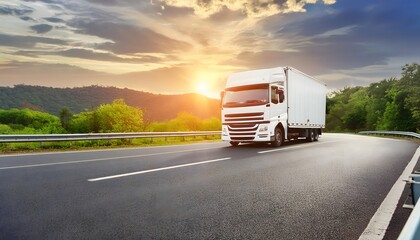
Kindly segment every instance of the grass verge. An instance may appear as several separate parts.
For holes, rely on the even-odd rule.
[[[55,142],[47,142],[41,143],[37,142],[25,143],[0,143],[0,153],[4,154],[17,153],[47,152],[60,151],[92,150],[99,149],[125,148],[136,147],[160,146],[173,145],[180,145],[201,142],[215,142],[220,141],[220,136],[200,136],[198,137],[178,137],[156,138],[129,139],[107,140],[95,140],[77,141]]]

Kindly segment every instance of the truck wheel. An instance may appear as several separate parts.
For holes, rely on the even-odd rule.
[[[317,129],[314,129],[314,141],[318,141],[319,137],[319,134]]]
[[[314,141],[314,137],[315,133],[314,133],[313,129],[308,129],[308,133],[306,137],[306,139],[309,143],[310,142]]]
[[[280,147],[282,145],[283,141],[283,136],[282,131],[278,128],[275,129],[275,134],[274,138],[275,137],[274,141],[271,142],[271,145],[274,147]]]
[[[232,141],[230,142],[231,146],[235,147],[239,145],[239,142],[234,142]]]

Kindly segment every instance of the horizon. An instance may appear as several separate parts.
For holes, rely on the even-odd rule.
[[[128,90],[150,94],[156,95],[171,96],[192,95],[198,95],[211,99],[216,100],[220,100],[220,94],[218,98],[216,98],[202,94],[198,92],[190,92],[180,93],[168,94],[152,92],[145,91],[126,87],[110,86],[109,84],[108,86],[104,85],[90,85],[82,86],[62,87],[47,86],[39,85],[19,84],[15,84],[17,85],[9,86],[0,86],[0,88],[13,88],[21,86],[28,87],[41,87],[57,89],[66,89],[71,88],[69,89],[86,88],[94,87],[103,88],[115,88],[121,90]]]
[[[420,3],[413,1],[350,1],[330,0],[297,2],[293,0],[277,1],[259,1],[241,0],[234,3],[215,0],[206,2],[194,1],[157,0],[136,2],[131,0],[113,1],[82,0],[69,2],[61,0],[39,0],[23,1],[0,1],[0,77],[0,86],[29,85],[64,88],[98,85],[129,89],[157,94],[177,94],[196,93],[217,99],[229,73],[241,71],[279,66],[291,66],[326,83],[329,91],[355,86],[366,86],[374,82],[400,76],[402,66],[419,61],[420,51],[417,47],[420,36],[420,22],[412,20],[420,17],[419,9]]]

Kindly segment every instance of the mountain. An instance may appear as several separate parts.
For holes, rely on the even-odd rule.
[[[56,88],[39,86],[17,85],[13,87],[0,87],[0,109],[21,108],[29,108],[57,115],[63,107],[67,107],[74,113],[78,113],[85,110],[91,110],[101,104],[107,103],[111,103],[116,99],[123,98],[128,105],[138,107],[144,111],[144,117],[146,121],[165,121],[176,117],[179,112],[188,112],[201,118],[220,117],[219,100],[210,98],[197,94],[166,95],[149,93],[125,88],[94,86],[70,88]]]

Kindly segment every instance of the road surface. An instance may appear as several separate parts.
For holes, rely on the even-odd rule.
[[[358,239],[393,185],[399,177],[419,145],[408,141],[342,134],[324,134],[318,142],[308,143],[300,141],[277,148],[272,148],[266,145],[242,145],[235,148],[226,143],[211,143],[161,147],[38,154],[7,155],[0,156],[0,239]]]

